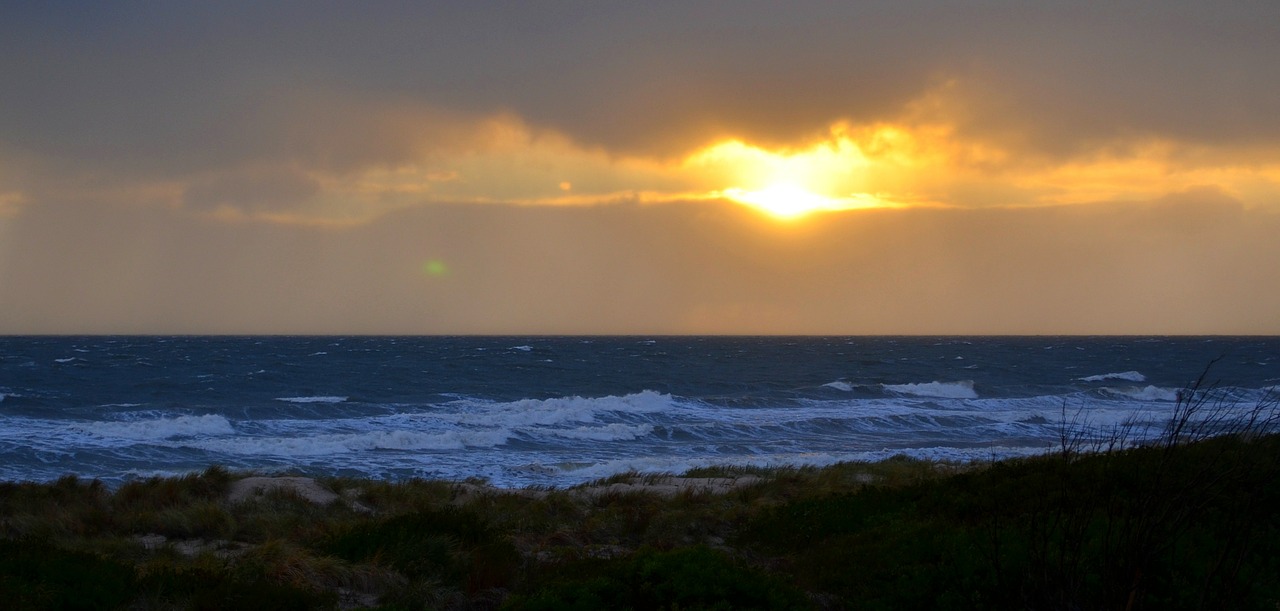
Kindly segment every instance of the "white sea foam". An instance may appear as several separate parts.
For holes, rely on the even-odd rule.
[[[60,363],[68,363],[79,360],[78,358],[74,357],[64,358],[54,359],[55,362]]]
[[[202,415],[119,422],[119,421],[98,422],[74,426],[73,429],[98,437],[109,437],[142,441],[149,441],[187,437],[227,435],[234,434],[234,429],[227,419],[218,415]]]
[[[526,345],[515,346],[509,349],[526,352],[532,351],[532,346]]]
[[[845,381],[839,380],[837,381],[831,382],[823,385],[824,387],[828,387],[843,391],[849,392],[853,390],[853,386],[849,383]]]
[[[1118,380],[1134,382],[1142,382],[1146,381],[1145,376],[1139,372],[1135,371],[1127,371],[1125,372],[1101,374],[1078,378],[1075,380],[1089,382],[1095,382],[1111,380]]]
[[[662,412],[672,409],[676,404],[675,400],[669,395],[647,390],[642,392],[621,396],[608,396],[596,398],[568,397],[545,399],[526,399],[501,403],[491,403],[463,401],[463,406],[474,409],[456,414],[431,414],[433,418],[452,419],[463,424],[513,427],[593,422],[600,414],[612,412],[630,414],[641,414]]]
[[[1111,394],[1118,395],[1142,401],[1161,401],[1170,402],[1177,401],[1183,390],[1178,388],[1157,387],[1152,385],[1142,387],[1103,387],[1103,391]]]
[[[156,469],[143,469],[135,468],[122,471],[123,475],[130,479],[135,478],[170,478],[181,477],[193,473],[198,473],[198,470]]]
[[[449,431],[441,433],[431,433],[403,430],[390,430],[348,434],[326,434],[310,436],[220,438],[196,440],[183,444],[192,447],[242,456],[268,455],[277,456],[317,456],[378,450],[422,451],[443,450],[461,450],[471,448],[489,448],[505,444],[512,434],[508,429],[481,431]]]
[[[963,399],[975,399],[979,397],[974,389],[974,382],[969,380],[954,382],[939,382],[899,384],[895,385],[887,384],[881,385],[884,389],[898,394],[925,397]]]
[[[302,396],[300,397],[285,397],[277,398],[275,400],[292,403],[341,403],[346,401],[350,398],[346,396]]]
[[[633,440],[650,434],[655,430],[653,426],[648,424],[630,425],[618,423],[613,423],[605,426],[595,427],[578,427],[571,429],[552,429],[547,431],[556,436],[569,439],[601,441],[616,441]]]

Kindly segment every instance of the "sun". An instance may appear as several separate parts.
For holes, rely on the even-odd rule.
[[[738,188],[727,189],[724,193],[727,199],[752,207],[777,218],[787,220],[796,219],[815,212],[837,210],[846,208],[840,200],[817,194],[802,187],[788,183],[774,183],[763,189],[750,191]]]
[[[867,192],[870,161],[858,144],[842,131],[835,131],[831,137],[800,148],[767,149],[738,140],[726,140],[700,150],[686,159],[684,166],[697,172],[711,182],[729,186],[712,191],[711,196],[725,199],[754,209],[778,220],[794,221],[816,213],[887,206],[880,198]]]

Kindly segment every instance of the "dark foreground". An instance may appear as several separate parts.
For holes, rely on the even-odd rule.
[[[1051,456],[965,467],[901,459],[817,469],[751,471],[760,480],[725,491],[694,489],[663,495],[638,487],[503,491],[468,482],[320,480],[337,497],[324,506],[286,488],[234,502],[227,497],[240,475],[216,467],[184,478],[135,481],[112,491],[99,483],[67,477],[51,484],[0,484],[0,596],[7,608],[111,609],[292,609],[373,607],[387,609],[789,609],[1026,608],[1041,609],[1276,609],[1280,595],[1280,436],[1229,434],[1191,442],[1169,441],[1139,449],[1078,453],[1066,449]],[[717,471],[689,476],[743,477],[743,471]],[[644,476],[614,479],[644,483]]]

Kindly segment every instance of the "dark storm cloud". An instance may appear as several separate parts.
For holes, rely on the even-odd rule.
[[[327,122],[305,126],[320,133],[343,121],[358,122],[391,101],[465,113],[513,112],[534,124],[552,127],[586,143],[621,150],[677,153],[714,135],[731,134],[784,143],[820,131],[835,118],[869,121],[896,116],[908,102],[955,81],[959,118],[975,135],[1010,135],[1026,145],[1052,152],[1069,152],[1102,140],[1141,132],[1204,142],[1275,141],[1280,134],[1280,79],[1269,78],[1280,52],[1280,6],[1273,3],[1132,3],[1084,7],[1075,3],[808,3],[738,2],[658,3],[227,3],[7,4],[0,16],[0,72],[7,82],[0,95],[0,140],[11,146],[51,156],[165,169],[244,161],[244,157],[303,155],[285,144],[279,130],[260,127],[307,107],[307,96],[347,95],[355,101]]]

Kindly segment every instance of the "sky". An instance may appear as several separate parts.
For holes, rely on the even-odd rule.
[[[1280,334],[1280,2],[1258,2],[494,2],[2,2],[0,21],[0,333],[395,334]]]

